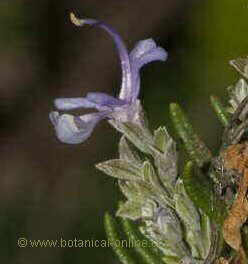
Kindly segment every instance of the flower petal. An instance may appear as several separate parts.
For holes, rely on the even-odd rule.
[[[57,98],[59,99],[55,99],[54,103],[55,103],[56,108],[60,110],[71,110],[81,108],[95,108],[96,106],[96,104],[84,98]]]
[[[108,106],[111,110],[113,106],[121,106],[125,104],[126,102],[104,93],[96,92],[90,92],[83,98],[84,97],[78,98],[59,98],[55,100],[55,105],[57,109],[62,110],[71,110],[81,108],[95,108],[101,111],[102,110],[107,110]]]
[[[57,126],[58,121],[59,117],[59,113],[56,111],[54,111],[49,114],[49,118],[53,125],[56,126]]]
[[[144,54],[157,47],[157,46],[154,40],[152,39],[148,39],[144,40],[138,41],[133,49],[130,53],[130,58],[132,58],[132,60],[136,60],[142,57]]]
[[[76,144],[81,143],[87,139],[91,134],[96,124],[107,115],[101,112],[97,113],[87,114],[82,116],[76,117],[72,115],[66,114],[59,115],[59,113],[57,112],[51,112],[49,116],[51,121],[54,125],[58,139],[64,143],[71,144]]]
[[[138,42],[135,47],[130,53],[130,58],[132,73],[132,99],[137,98],[137,97],[139,93],[140,83],[140,79],[139,72],[142,66],[153,61],[158,61],[156,60],[164,61],[166,60],[168,55],[166,51],[162,48],[157,46],[154,40],[152,39],[147,39]]]
[[[98,92],[91,92],[87,94],[86,99],[91,102],[93,102],[98,105],[101,106],[120,106],[125,104],[126,102],[124,100],[118,99],[114,97],[104,93]]]
[[[156,60],[162,60],[162,61],[166,60],[166,59],[168,55],[166,51],[162,48],[157,46],[156,42],[152,39],[151,38],[149,39],[138,41],[133,49],[130,53],[130,55],[129,55],[132,62],[133,63],[135,63],[135,61],[139,61],[141,59],[146,59],[147,56],[147,62],[143,61],[146,63],[151,62],[151,60],[149,59],[149,55],[152,51],[152,53],[156,50],[158,49],[161,52],[157,53],[158,56]]]

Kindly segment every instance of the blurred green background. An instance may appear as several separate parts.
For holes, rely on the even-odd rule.
[[[117,156],[118,139],[120,135],[104,121],[99,125],[90,139],[83,144],[74,146],[60,143],[55,137],[53,128],[48,119],[48,114],[53,108],[53,100],[57,97],[71,97],[84,95],[89,91],[98,91],[107,92],[114,95],[118,94],[120,83],[120,70],[118,59],[112,40],[100,29],[77,28],[70,23],[68,15],[71,10],[79,15],[100,19],[114,26],[121,34],[130,50],[137,40],[152,37],[169,52],[169,60],[165,63],[157,62],[145,67],[142,71],[141,99],[147,112],[152,130],[160,125],[165,125],[173,132],[168,115],[168,104],[173,101],[179,102],[185,109],[197,131],[214,151],[220,143],[221,127],[210,107],[209,96],[212,92],[220,97],[224,102],[227,98],[226,87],[237,80],[238,75],[228,64],[229,60],[248,53],[247,21],[248,9],[248,0],[157,0],[153,1],[75,0],[68,1],[42,0],[31,1],[25,0],[0,0],[0,115],[1,120],[0,143],[0,263],[7,263],[109,263],[118,263],[110,248],[17,248],[17,238],[22,237],[29,239],[104,239],[103,215],[106,210],[114,213],[117,202],[120,196],[116,182],[96,170],[94,164]]]

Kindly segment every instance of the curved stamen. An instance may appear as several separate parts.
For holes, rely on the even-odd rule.
[[[94,26],[98,26],[105,30],[113,39],[117,48],[119,55],[121,63],[122,73],[122,86],[120,91],[119,98],[122,99],[130,100],[132,96],[132,90],[131,69],[128,52],[126,47],[122,39],[118,33],[110,26],[106,24],[103,22],[93,19],[79,19],[73,14],[75,13],[70,13],[70,16],[71,22],[77,26],[82,26],[86,24]]]

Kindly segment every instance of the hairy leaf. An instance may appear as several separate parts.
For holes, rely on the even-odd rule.
[[[154,159],[154,162],[158,172],[159,177],[167,191],[172,195],[174,191],[174,187],[176,180],[178,171],[177,168],[178,155],[176,148],[176,144],[172,138],[169,135],[165,127],[161,127],[155,131],[154,142],[155,140],[155,146],[161,150],[154,150],[152,154]]]
[[[162,185],[152,165],[149,161],[145,161],[143,165],[143,171],[144,179],[150,184],[153,191],[157,198],[157,202],[158,201],[165,206],[169,205],[170,207],[174,207],[173,201],[172,200],[168,193],[167,193],[165,188]]]
[[[232,66],[241,74],[247,79],[248,79],[248,56],[244,57],[242,57],[232,60],[229,62],[231,66]]]
[[[124,134],[127,139],[131,142],[141,151],[147,154],[151,154],[151,149],[154,148],[153,144],[153,139],[151,134],[149,130],[145,127],[143,127],[137,124],[129,122],[123,123],[119,123],[112,121],[109,122],[119,131]]]
[[[107,161],[97,164],[96,167],[97,168],[105,173],[110,176],[120,179],[127,180],[131,180],[138,181],[142,179],[141,177],[142,177],[141,169],[137,167],[131,163],[124,160],[116,159],[111,160]]]
[[[162,152],[164,153],[166,149],[166,145],[167,143],[170,139],[170,137],[165,127],[160,127],[154,131],[154,143],[157,148]]]
[[[141,218],[142,218],[142,206],[144,202],[144,201],[142,202],[139,200],[135,201],[129,201],[120,204],[118,210],[117,209],[116,215],[121,217],[126,218],[133,220],[137,220]]]
[[[232,114],[236,111],[238,107],[241,103],[248,95],[248,87],[247,83],[244,79],[240,79],[240,80],[233,85],[232,85],[228,87],[228,91],[230,99],[229,100],[230,106],[228,109],[228,111]]]
[[[142,166],[142,161],[134,147],[125,137],[126,136],[122,136],[119,143],[119,151],[120,159],[121,159],[134,164],[135,166],[140,167]]]

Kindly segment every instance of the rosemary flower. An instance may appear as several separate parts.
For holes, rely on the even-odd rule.
[[[71,19],[74,24],[78,26],[81,26],[86,24],[99,27],[106,31],[112,38],[115,44],[119,54],[122,71],[122,82],[120,92],[118,98],[112,96],[101,92],[93,92],[87,93],[85,97],[69,98],[59,98],[55,100],[55,105],[58,110],[70,110],[82,108],[94,108],[98,112],[77,116],[69,114],[60,114],[56,111],[51,112],[49,116],[55,128],[57,136],[62,143],[75,144],[81,143],[87,139],[91,134],[94,128],[98,122],[104,119],[113,120],[120,122],[136,122],[139,105],[138,97],[140,89],[140,70],[143,65],[156,60],[165,61],[167,57],[167,52],[162,48],[157,46],[153,39],[148,39],[140,41],[136,44],[133,50],[129,53],[120,35],[110,26],[102,22],[92,19],[78,19],[71,13]]]

